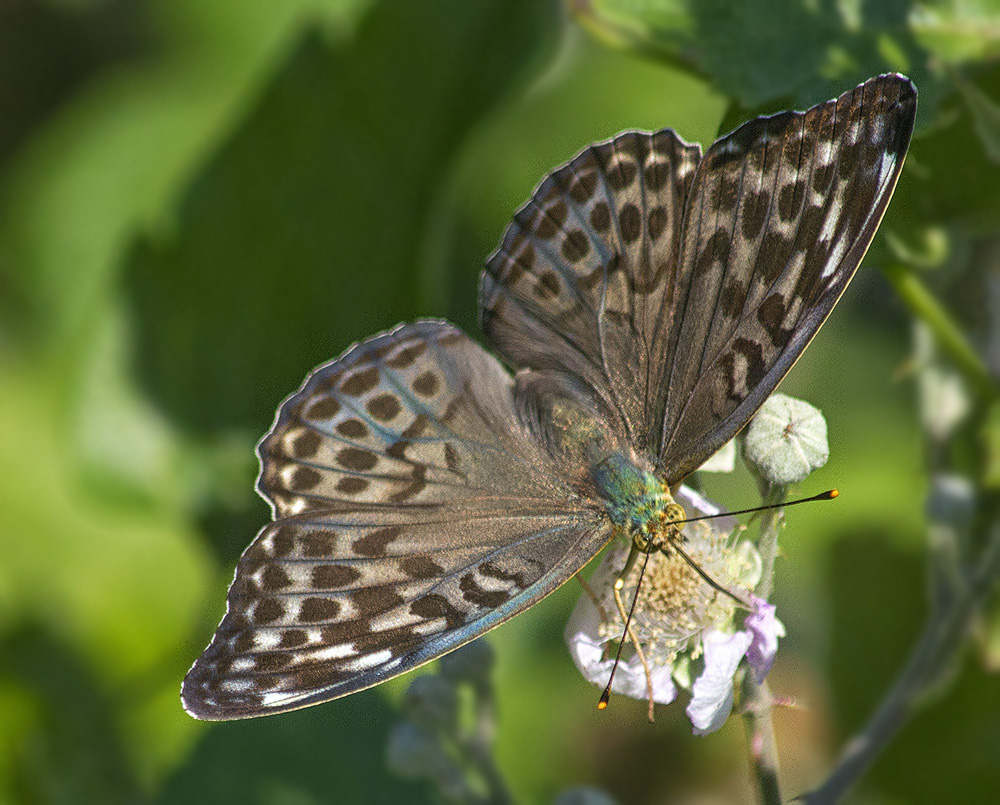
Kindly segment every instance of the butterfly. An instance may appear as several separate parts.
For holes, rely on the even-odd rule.
[[[200,720],[238,719],[287,711],[334,699],[385,681],[463,645],[541,600],[581,570],[618,533],[628,533],[657,512],[678,485],[744,427],[815,335],[855,273],[889,203],[909,144],[916,110],[916,89],[906,77],[888,73],[808,110],[755,118],[713,143],[705,153],[670,130],[625,132],[589,147],[547,176],[516,215],[481,277],[481,323],[491,347],[515,373],[449,322],[421,320],[365,340],[315,370],[279,408],[273,426],[257,447],[261,468],[257,487],[274,514],[237,563],[225,614],[210,644],[188,672],[180,695],[186,711]]]

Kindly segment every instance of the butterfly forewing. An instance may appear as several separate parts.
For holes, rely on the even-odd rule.
[[[238,563],[226,614],[211,644],[186,677],[182,695],[188,712],[205,719],[242,718],[301,707],[368,687],[473,639],[556,588],[580,568],[580,556],[593,556],[611,536],[598,510],[578,500],[517,422],[510,378],[497,361],[449,324],[423,321],[370,340],[319,370],[281,407],[275,426],[259,447],[262,469],[259,487],[275,507],[276,521],[263,530]]]
[[[653,134],[630,132],[589,148],[544,180],[509,228],[483,277],[481,299],[484,328],[494,347],[515,367],[545,370],[556,368],[578,377],[608,403],[617,426],[639,456],[650,457],[672,486],[699,466],[740,429],[787,372],[839,298],[868,247],[895,186],[913,127],[916,93],[908,78],[885,74],[804,113],[789,112],[753,120],[715,143],[701,160],[698,146],[687,145],[669,129]]]
[[[712,145],[700,164],[687,205],[675,310],[668,317],[674,324],[669,341],[680,344],[665,389],[668,395],[659,463],[671,485],[689,474],[739,431],[776,386],[822,324],[851,279],[871,241],[898,178],[913,127],[916,91],[906,78],[888,74],[871,80],[839,98],[801,113],[785,113],[751,121]]]
[[[483,327],[495,349],[515,367],[567,372],[578,377],[604,401],[632,443],[646,455],[658,437],[662,411],[657,411],[669,357],[660,350],[664,311],[668,310],[675,279],[684,202],[701,153],[699,146],[686,144],[670,129],[655,133],[629,132],[590,147],[546,178],[516,215],[497,251],[489,258],[480,289]]]

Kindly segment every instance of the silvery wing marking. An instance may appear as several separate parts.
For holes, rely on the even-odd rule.
[[[908,79],[894,74],[874,78],[838,98],[806,111],[755,119],[713,144],[702,160],[699,147],[686,144],[672,131],[626,133],[588,148],[544,180],[517,216],[489,261],[481,285],[482,324],[493,346],[513,367],[570,374],[606,404],[637,456],[649,459],[671,486],[681,480],[735,435],[773,390],[819,328],[854,274],[884,213],[901,168],[914,122],[916,90]]]
[[[240,559],[228,597],[228,610],[212,641],[184,679],[183,706],[195,717],[213,720],[243,718],[299,708],[369,687],[468,642],[553,591],[599,551],[611,536],[601,511],[573,492],[517,418],[512,379],[494,358],[448,323],[427,321],[401,327],[363,343],[318,370],[280,408],[274,426],[258,447],[262,468],[258,488],[271,503],[276,521],[264,528]]]

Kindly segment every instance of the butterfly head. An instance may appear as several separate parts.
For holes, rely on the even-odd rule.
[[[619,532],[628,535],[636,549],[642,554],[664,549],[681,539],[682,523],[686,517],[684,508],[675,501],[668,486],[651,471],[642,467],[635,459],[620,452],[612,452],[594,462],[590,470],[591,479],[603,502],[609,518]]]

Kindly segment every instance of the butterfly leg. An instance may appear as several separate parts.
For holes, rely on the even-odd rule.
[[[608,622],[608,615],[604,608],[600,599],[583,576],[579,572],[573,575],[580,584],[582,588],[598,612],[602,622]]]

